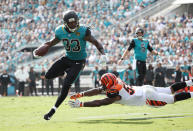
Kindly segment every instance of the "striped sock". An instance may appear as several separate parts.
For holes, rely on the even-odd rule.
[[[54,109],[56,112],[57,107],[53,106],[52,109]]]

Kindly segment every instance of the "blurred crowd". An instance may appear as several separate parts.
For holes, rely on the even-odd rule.
[[[110,66],[116,64],[129,44],[130,40],[135,36],[135,32],[137,27],[143,28],[145,32],[144,38],[149,40],[152,47],[160,53],[158,57],[149,55],[147,61],[148,65],[151,63],[156,68],[157,63],[161,63],[163,66],[182,67],[186,65],[191,68],[193,61],[193,19],[192,15],[184,13],[183,15],[174,14],[166,17],[162,16],[153,18],[149,17],[143,18],[142,20],[125,23],[128,19],[145,8],[157,1],[158,0],[78,0],[13,0],[1,0],[0,7],[0,63],[0,70],[8,69],[8,71],[13,73],[12,77],[18,69],[18,64],[32,60],[32,56],[31,52],[24,51],[22,52],[17,51],[21,46],[39,45],[51,39],[54,35],[55,28],[59,25],[63,24],[62,16],[64,11],[71,9],[75,10],[80,18],[80,24],[90,27],[93,34],[104,46],[106,52],[109,58],[107,62]],[[87,44],[87,51],[88,55],[87,62],[87,67],[93,67],[99,63],[99,55],[95,47],[90,44]],[[47,69],[49,65],[53,63],[53,61],[61,56],[60,52],[50,59],[44,59],[41,63],[33,61],[30,63],[29,67],[34,67],[34,69],[42,69],[42,67]],[[133,53],[124,61],[123,65],[127,66],[134,62]]]
[[[5,68],[9,68],[14,69],[16,64],[26,62],[32,58],[31,53],[26,51],[22,52],[16,52],[19,48],[26,45],[30,45],[34,44],[39,45],[46,41],[51,39],[54,35],[54,30],[58,25],[63,24],[62,15],[64,11],[71,9],[77,11],[80,18],[80,23],[81,23],[87,26],[93,27],[93,33],[99,38],[101,42],[107,44],[106,41],[111,42],[112,39],[118,40],[119,34],[123,30],[118,26],[120,21],[126,21],[128,17],[132,15],[155,2],[157,0],[98,0],[96,1],[88,0],[32,0],[2,0],[0,4],[0,38],[0,53],[2,57],[0,59],[0,64],[4,63]],[[89,45],[88,48],[88,53],[93,55],[94,58],[95,56],[93,47]],[[90,57],[88,64],[92,65],[94,60]],[[112,27],[117,28],[111,31]],[[113,42],[119,45],[119,42]],[[104,34],[108,33],[108,35]]]

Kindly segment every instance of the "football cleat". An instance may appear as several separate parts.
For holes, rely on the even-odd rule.
[[[49,112],[50,113],[45,114],[44,117],[45,120],[50,120],[53,115],[55,112],[56,111],[52,108]]]

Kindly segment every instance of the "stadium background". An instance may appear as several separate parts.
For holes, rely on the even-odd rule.
[[[34,67],[34,71],[41,73],[42,68],[48,69],[54,60],[65,54],[62,44],[57,45],[51,49],[47,55],[39,59],[33,58],[32,51],[44,42],[49,40],[53,37],[55,28],[59,25],[63,23],[62,17],[63,11],[71,9],[77,11],[80,18],[80,23],[91,27],[92,31],[99,41],[103,44],[108,56],[107,66],[111,72],[115,65],[122,79],[125,79],[124,74],[128,71],[128,67],[133,67],[132,63],[134,60],[132,53],[124,62],[121,66],[116,66],[117,61],[121,57],[131,38],[135,37],[135,29],[140,26],[145,30],[145,38],[149,40],[154,49],[160,52],[160,57],[152,56],[148,55],[147,64],[152,64],[155,70],[160,62],[164,68],[166,85],[174,82],[174,78],[173,74],[177,65],[183,67],[186,60],[190,77],[192,73],[191,68],[193,64],[192,60],[193,54],[193,20],[192,15],[193,5],[191,0],[182,1],[178,0],[106,0],[93,1],[87,0],[85,1],[81,0],[77,1],[71,0],[28,0],[18,0],[12,1],[6,0],[2,0],[0,8],[0,22],[1,31],[0,29],[0,71],[7,70],[12,77],[12,89],[16,90],[16,79],[14,79],[14,72],[23,66],[28,73],[30,67]],[[92,72],[97,64],[99,66],[99,70],[102,68],[99,64],[99,55],[95,47],[90,44],[87,44],[87,49],[88,57],[84,71],[80,77],[80,87],[84,87],[93,88]],[[40,93],[41,83],[39,79],[36,83]],[[57,80],[54,80],[54,82],[57,88]],[[133,79],[134,75],[128,75]],[[9,94],[15,94],[13,92]]]
[[[147,65],[152,64],[155,71],[159,62],[161,63],[165,73],[166,86],[174,81],[174,72],[177,65],[182,68],[187,67],[189,77],[193,77],[193,64],[192,60],[193,54],[193,0],[96,0],[4,0],[0,0],[0,70],[2,74],[5,69],[11,77],[11,83],[8,87],[8,94],[14,97],[8,97],[0,96],[0,131],[61,131],[66,130],[81,131],[86,130],[99,131],[122,131],[127,130],[142,131],[193,131],[193,120],[192,99],[174,104],[165,106],[161,108],[139,107],[130,107],[113,104],[108,106],[97,108],[89,108],[71,109],[67,104],[69,98],[63,103],[52,120],[48,122],[42,118],[45,113],[55,101],[57,97],[58,78],[54,80],[55,90],[55,96],[41,96],[41,85],[40,74],[43,68],[48,69],[55,59],[57,59],[65,53],[61,44],[57,45],[50,50],[46,56],[39,59],[34,59],[31,52],[41,44],[53,37],[55,28],[59,25],[63,23],[62,18],[63,12],[69,9],[77,10],[80,19],[80,23],[90,26],[97,39],[103,43],[108,55],[108,67],[111,72],[115,66],[119,73],[120,77],[125,80],[124,74],[129,75],[133,79],[135,73],[127,68],[133,67],[133,54],[120,66],[116,66],[117,61],[121,56],[129,42],[135,35],[135,31],[136,27],[141,26],[145,31],[145,38],[151,41],[151,44],[154,49],[161,53],[160,57],[156,57],[148,56]],[[17,86],[17,82],[15,72],[23,66],[26,72],[29,72],[30,67],[34,67],[34,71],[38,73],[38,78],[36,82],[38,90],[38,97],[15,97]],[[87,43],[87,49],[88,57],[86,66],[80,77],[80,86],[82,91],[93,87],[92,72],[97,64],[100,70],[102,68],[99,64],[99,56],[95,48]],[[101,99],[105,95],[101,95],[93,98],[84,98],[80,101],[86,101],[96,99]],[[25,89],[25,95],[28,95],[27,91],[28,85],[27,83]],[[186,60],[187,65],[183,66]],[[72,91],[74,90],[74,84]]]

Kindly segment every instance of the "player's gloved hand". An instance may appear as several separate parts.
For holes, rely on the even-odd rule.
[[[99,63],[103,66],[106,66],[107,58],[107,56],[105,55],[101,55]]]
[[[69,101],[68,103],[71,108],[76,108],[83,107],[83,102],[81,102],[77,99],[74,101]]]
[[[42,56],[35,55],[37,54],[35,53],[37,49],[36,48],[33,52],[34,59],[35,58],[41,58]]]
[[[75,99],[76,101],[76,99],[84,96],[84,93],[79,93],[75,94],[71,96],[70,95],[70,99]]]

